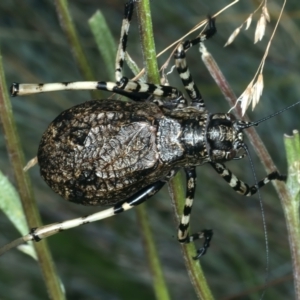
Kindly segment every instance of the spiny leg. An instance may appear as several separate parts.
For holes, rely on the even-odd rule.
[[[211,239],[213,234],[212,230],[203,230],[195,234],[189,235],[188,231],[189,227],[190,217],[194,198],[196,187],[196,171],[194,167],[192,168],[185,168],[187,182],[186,187],[186,197],[185,204],[178,230],[178,241],[181,243],[189,243],[201,238],[205,238],[204,243],[201,249],[197,250],[197,255],[193,259],[198,259],[205,254],[210,244]]]
[[[193,46],[203,42],[204,40],[208,39],[213,36],[216,32],[215,22],[213,18],[209,18],[208,22],[209,22],[208,29],[203,32],[200,36],[195,39],[182,42],[178,47],[174,53],[175,65],[183,84],[185,89],[192,101],[191,105],[198,108],[200,110],[205,108],[205,105],[202,96],[193,79],[189,70],[186,59],[186,51]]]
[[[228,169],[227,169],[225,165],[220,163],[215,163],[211,162],[212,167],[216,170],[219,175],[233,188],[236,192],[245,196],[250,196],[254,195],[257,191],[268,183],[273,180],[278,180],[283,181],[287,180],[285,175],[281,175],[276,171],[273,172],[267,175],[263,180],[259,181],[256,185],[250,186],[239,179]]]
[[[18,239],[0,248],[0,256],[12,248],[16,247],[25,242],[31,241],[35,241],[37,242],[44,238],[48,237],[57,233],[61,231],[104,219],[115,215],[130,209],[144,202],[151,197],[161,189],[164,185],[166,181],[157,181],[138,192],[124,201],[118,203],[111,208],[92,214],[87,216],[65,221],[64,222],[47,225],[37,228],[32,228],[29,234]]]

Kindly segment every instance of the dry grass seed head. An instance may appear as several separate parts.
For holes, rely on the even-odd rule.
[[[252,97],[252,93],[253,81],[251,81],[245,90],[237,100],[237,102],[241,102],[240,103],[242,111],[242,115],[244,115],[248,107],[251,102]]]
[[[265,33],[266,25],[266,21],[267,23],[266,17],[264,13],[262,13],[257,23],[256,30],[255,29],[254,43],[258,43],[256,42],[261,41]]]
[[[245,30],[248,30],[252,22],[252,20],[253,14],[250,14],[248,18],[247,18],[245,22],[246,24]]]
[[[241,25],[240,27],[236,28],[233,32],[229,37],[227,41],[224,46],[225,47],[232,43],[238,34],[239,34],[242,27]]]
[[[262,12],[265,16],[267,21],[270,22],[270,16],[266,5],[265,4],[262,8]]]
[[[252,90],[252,109],[253,111],[255,107],[258,103],[261,97],[263,90],[264,85],[263,80],[263,76],[261,72],[258,76],[256,83],[253,85]]]
[[[242,115],[244,115],[247,109],[252,102],[252,111],[258,103],[261,97],[263,90],[264,85],[263,81],[263,77],[262,73],[260,73],[257,78],[256,82],[254,83],[253,84],[253,80],[250,82],[246,89],[242,94],[236,101],[241,103],[240,104],[242,111]]]

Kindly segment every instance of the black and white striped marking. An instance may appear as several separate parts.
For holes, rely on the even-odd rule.
[[[132,81],[123,76],[123,67],[130,24],[132,16],[135,0],[130,0],[125,7],[124,18],[122,24],[120,41],[115,63],[115,76],[116,82],[93,81],[89,82],[69,82],[41,84],[22,84],[14,83],[11,88],[11,94],[14,96],[56,91],[71,90],[102,90],[114,92],[120,95],[124,95],[136,101],[145,101],[150,96],[159,97],[153,101],[162,106],[164,105],[160,98],[169,98],[173,105],[171,105],[172,109],[186,107],[187,101],[179,90],[173,87]],[[128,210],[145,201],[159,191],[166,182],[158,180],[127,199],[118,203],[113,207],[97,213],[84,217],[53,224],[34,229],[27,235],[0,249],[0,255],[7,251],[8,249],[30,240],[38,241],[55,233],[88,223],[104,219]],[[214,19],[209,18],[209,28],[198,37],[190,41],[182,42],[174,53],[175,65],[185,89],[191,100],[191,106],[200,110],[204,110],[205,104],[202,98],[201,94],[194,81],[187,65],[185,52],[190,48],[201,43],[205,40],[213,36],[216,32]],[[212,230],[204,230],[190,235],[189,230],[190,218],[194,197],[196,185],[196,172],[195,167],[185,167],[187,185],[186,192],[186,199],[183,213],[178,230],[178,240],[182,243],[189,243],[199,239],[204,239],[203,246],[196,253],[195,260],[205,254],[209,246],[213,234]],[[236,192],[246,196],[250,196],[256,193],[259,189],[272,180],[285,180],[285,177],[276,172],[270,174],[253,186],[250,186],[240,180],[226,168],[224,164],[213,162],[209,162],[217,172]],[[242,129],[259,124],[248,123],[240,121],[238,125]],[[244,155],[232,158],[241,159]],[[172,171],[176,174],[177,169]],[[242,136],[240,140],[242,143]]]

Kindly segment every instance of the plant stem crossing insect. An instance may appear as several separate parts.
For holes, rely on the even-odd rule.
[[[224,113],[211,114],[207,111],[201,94],[190,73],[186,59],[186,51],[193,46],[202,43],[216,33],[215,20],[210,18],[208,22],[208,27],[198,38],[180,43],[174,54],[175,65],[189,99],[175,87],[129,80],[122,73],[129,28],[135,1],[130,1],[125,6],[124,18],[121,30],[121,36],[116,58],[115,82],[72,82],[40,84],[22,84],[14,83],[11,88],[11,95],[16,96],[63,90],[104,90],[128,97],[133,101],[127,102],[112,100],[92,100],[70,108],[60,114],[50,125],[42,137],[37,155],[42,177],[53,190],[67,200],[84,205],[112,205],[112,207],[91,215],[37,228],[33,228],[29,234],[0,249],[0,254],[21,243],[32,240],[37,241],[61,231],[115,215],[139,205],[154,195],[183,167],[186,175],[186,200],[177,236],[180,243],[189,243],[199,239],[204,239],[203,246],[197,251],[196,260],[206,253],[213,234],[212,230],[205,229],[189,235],[190,218],[196,187],[196,167],[209,163],[216,171],[236,192],[250,197],[271,180],[284,180],[285,177],[274,171],[252,187],[240,180],[225,167],[224,162],[242,158],[247,148],[243,141],[243,130],[249,127],[258,125],[259,122],[247,122],[236,119],[232,114]]]

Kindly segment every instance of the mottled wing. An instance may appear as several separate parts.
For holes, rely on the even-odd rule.
[[[87,205],[98,205],[113,204],[128,197],[146,184],[144,178],[156,168],[158,161],[158,156],[156,144],[156,128],[149,118],[145,117],[145,112],[139,111],[135,103],[134,108],[123,102],[110,100],[104,101],[90,101],[71,108],[62,113],[52,122],[42,138],[38,153],[38,159],[41,170],[41,174],[50,187],[57,193],[68,200]],[[147,109],[147,104],[143,107]]]

